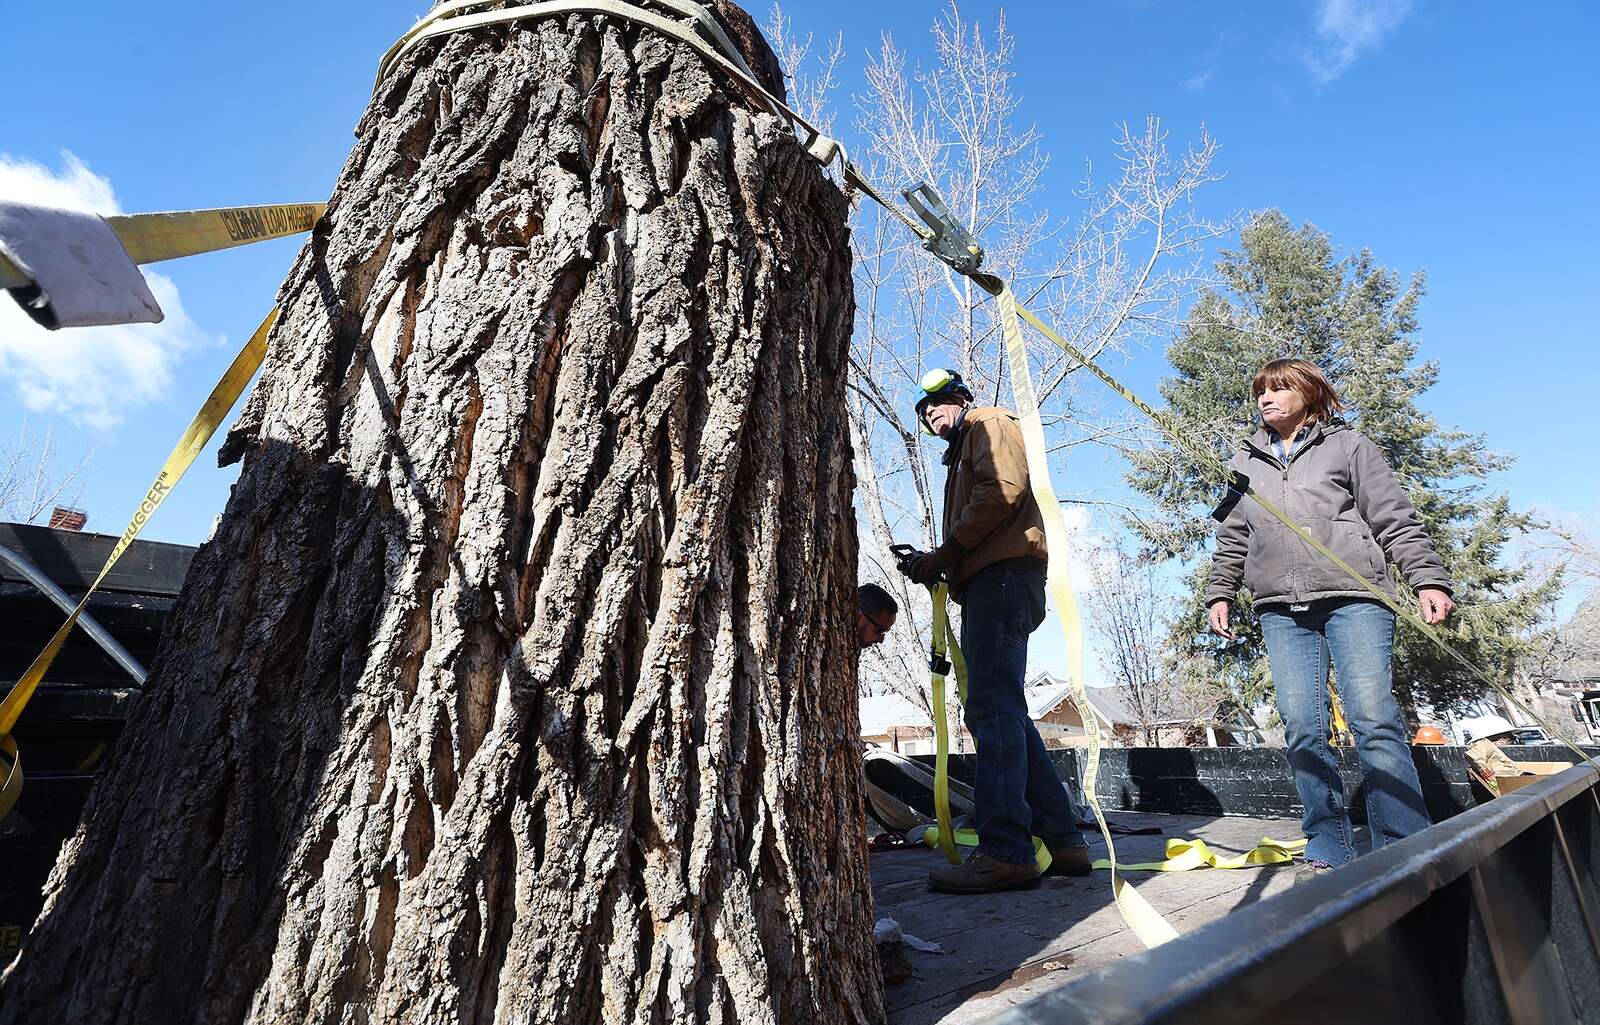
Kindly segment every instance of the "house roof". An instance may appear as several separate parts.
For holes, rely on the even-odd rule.
[[[1039,719],[1056,709],[1062,702],[1070,699],[1070,684],[1041,671],[1025,689],[1030,719]],[[1117,688],[1089,686],[1085,688],[1090,703],[1099,719],[1107,725],[1130,724],[1136,721]]]
[[[886,733],[894,726],[911,726],[928,729],[932,724],[928,714],[907,698],[895,694],[866,696],[859,699],[860,731],[862,736],[874,736]]]
[[[1136,725],[1140,720],[1129,703],[1126,696],[1118,687],[1092,687],[1086,689],[1086,693],[1097,712],[1103,720],[1118,725]]]
[[[1087,686],[1084,691],[1098,719],[1106,726],[1137,726],[1140,722],[1121,689],[1109,686]],[[1070,697],[1070,685],[1042,671],[1025,690],[1031,718],[1037,719],[1049,713]],[[1187,724],[1195,720],[1189,716],[1175,716],[1150,725],[1166,725]]]

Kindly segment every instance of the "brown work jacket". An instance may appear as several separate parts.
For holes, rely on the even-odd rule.
[[[946,460],[948,468],[944,494],[943,537],[953,539],[967,551],[947,573],[953,596],[959,603],[969,580],[980,571],[999,562],[1044,571],[1048,555],[1042,518],[1032,493],[1022,434],[1015,413],[992,407],[969,407]]]

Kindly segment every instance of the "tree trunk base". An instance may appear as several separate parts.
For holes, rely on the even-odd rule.
[[[0,991],[0,1022],[883,1022],[865,851],[853,640],[856,545],[844,394],[853,306],[845,202],[779,119],[751,111],[690,52],[638,27],[573,15],[448,37],[413,54],[376,97],[323,220],[286,282],[267,366],[224,451],[245,464],[215,537],[198,554],[142,699],[48,885],[46,910]]]

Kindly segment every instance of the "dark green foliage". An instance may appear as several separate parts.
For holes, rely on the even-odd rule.
[[[1529,627],[1549,607],[1559,580],[1530,581],[1525,568],[1503,565],[1502,553],[1513,536],[1531,526],[1530,516],[1512,511],[1507,495],[1489,490],[1486,478],[1510,465],[1509,457],[1489,451],[1483,437],[1442,427],[1417,402],[1439,379],[1436,361],[1419,361],[1417,307],[1425,286],[1421,272],[1404,281],[1366,251],[1338,256],[1328,236],[1309,223],[1296,228],[1278,211],[1267,211],[1242,230],[1239,250],[1225,252],[1217,267],[1224,286],[1199,298],[1166,354],[1175,372],[1161,386],[1167,414],[1179,428],[1226,459],[1258,423],[1249,385],[1256,369],[1271,359],[1291,355],[1316,362],[1346,401],[1346,419],[1380,446],[1414,502],[1456,583],[1457,613],[1447,622],[1447,639],[1472,661],[1507,682]],[[1233,606],[1239,641],[1226,643],[1207,633],[1202,598],[1213,522],[1208,515],[1221,495],[1216,469],[1200,467],[1165,440],[1159,448],[1133,454],[1128,483],[1154,501],[1160,514],[1133,526],[1151,554],[1192,562],[1190,599],[1172,625],[1175,650],[1208,655],[1216,667],[1219,686],[1252,701],[1270,696],[1265,651],[1245,592]],[[1404,623],[1396,643],[1396,691],[1403,705],[1457,706],[1481,696],[1486,687]],[[1397,578],[1400,594],[1411,594]]]

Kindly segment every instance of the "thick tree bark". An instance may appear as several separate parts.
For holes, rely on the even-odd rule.
[[[570,16],[448,37],[410,57],[369,109],[325,217],[285,284],[267,367],[224,451],[245,464],[215,537],[197,556],[144,697],[49,884],[45,912],[0,992],[0,1022],[882,1022],[860,804],[853,631],[856,551],[844,387],[853,308],[844,201],[778,118],[757,112],[685,47],[599,16]],[[742,21],[751,66],[771,69],[770,53]]]

